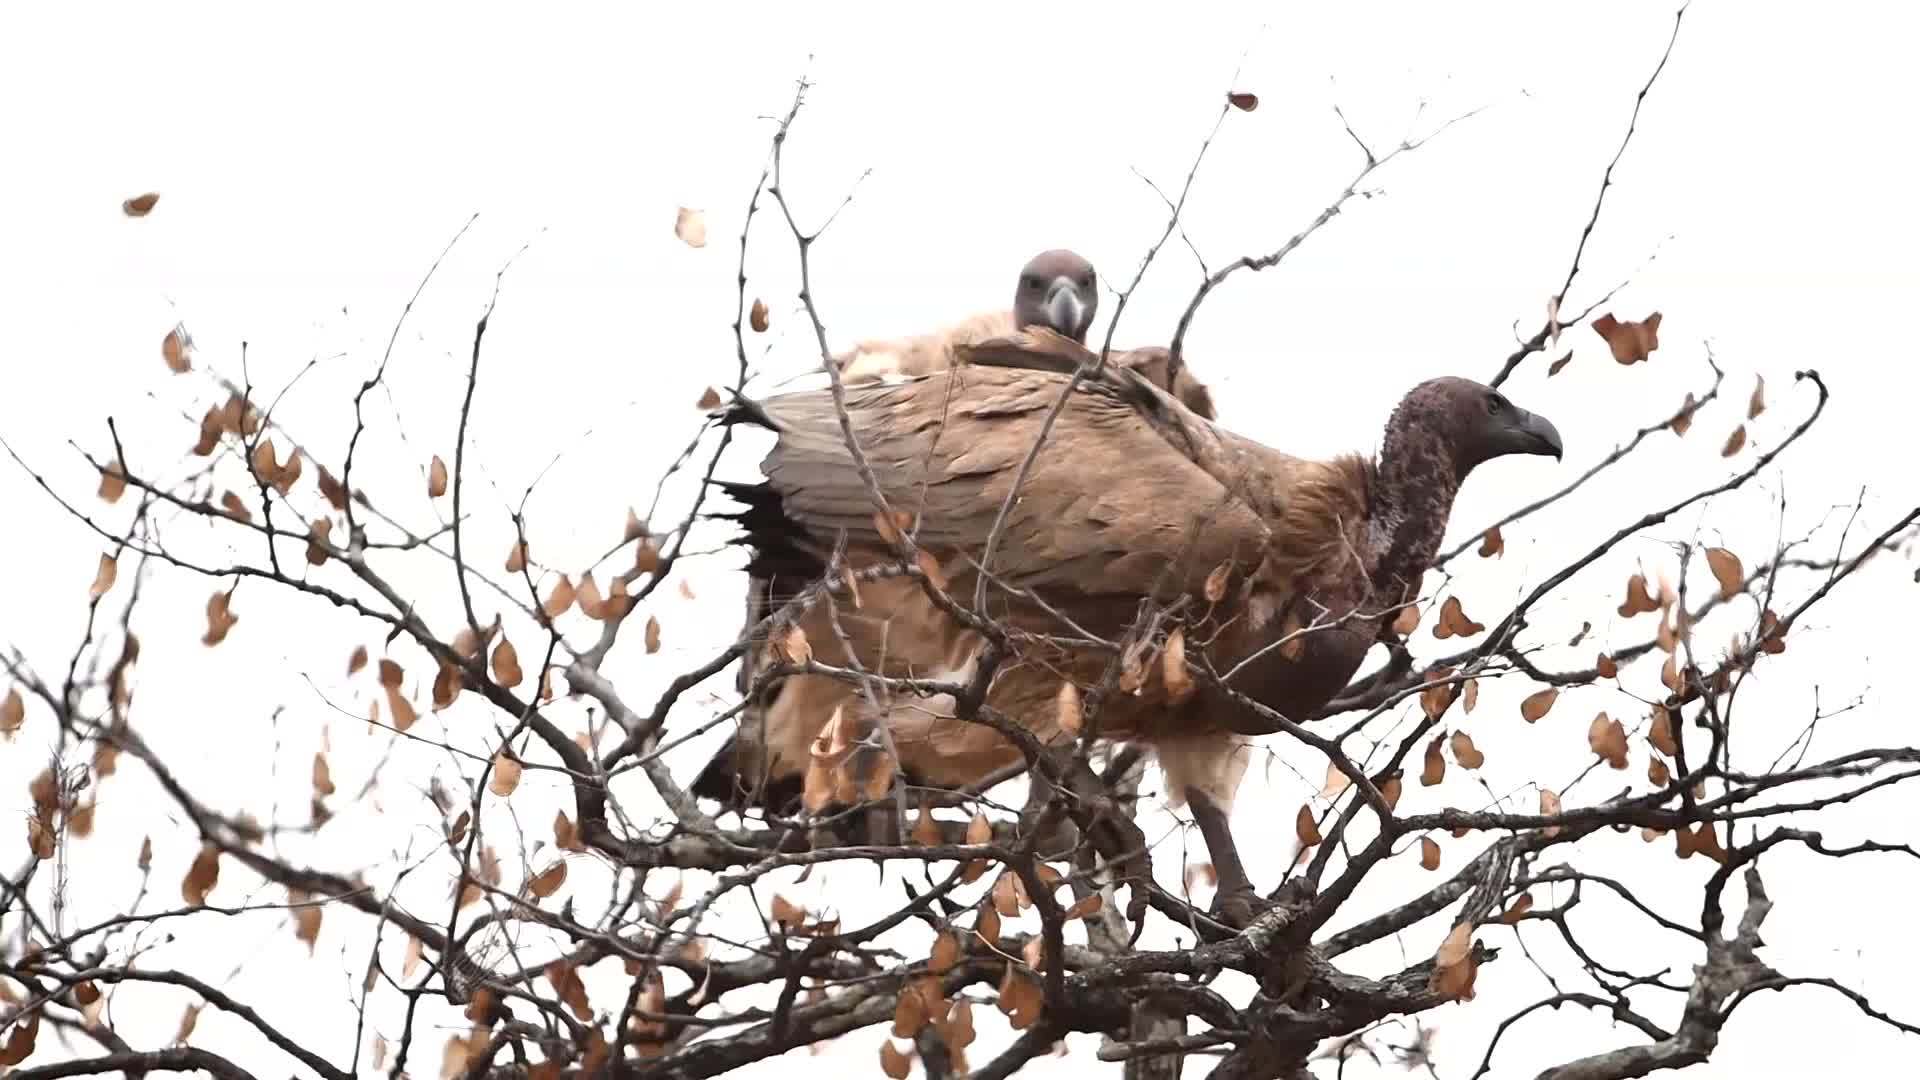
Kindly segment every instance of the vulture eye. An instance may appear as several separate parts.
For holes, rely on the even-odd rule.
[[[1507,407],[1503,398],[1498,393],[1489,393],[1486,398],[1486,409],[1489,415],[1497,415]]]
[[[1084,288],[1092,288],[1094,283],[1093,275],[1090,273],[1081,278],[1079,284]]]
[[[1029,276],[1023,276],[1022,281],[1023,286],[1030,289],[1038,290],[1042,285],[1041,279],[1035,276],[1027,275]]]

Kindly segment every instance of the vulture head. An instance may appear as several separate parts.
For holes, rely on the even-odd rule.
[[[1550,455],[1559,461],[1563,451],[1561,436],[1550,420],[1514,405],[1500,391],[1465,378],[1441,377],[1418,384],[1403,400],[1389,427],[1389,442],[1399,436],[1413,444],[1393,449],[1418,454],[1422,450],[1439,455],[1445,464],[1451,464],[1455,479],[1463,479],[1474,467],[1494,458],[1514,454]]]
[[[1070,250],[1054,249],[1035,256],[1022,269],[1013,305],[1016,327],[1044,326],[1083,344],[1097,309],[1096,277],[1093,267],[1085,258]]]

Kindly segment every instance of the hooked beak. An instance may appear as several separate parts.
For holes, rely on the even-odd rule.
[[[1049,289],[1044,308],[1049,325],[1060,334],[1078,340],[1083,330],[1082,321],[1086,313],[1086,308],[1079,296],[1075,282],[1064,276],[1055,279]]]
[[[1513,428],[1518,443],[1513,452],[1553,456],[1557,462],[1563,458],[1563,445],[1561,436],[1551,421],[1540,415],[1516,409]]]

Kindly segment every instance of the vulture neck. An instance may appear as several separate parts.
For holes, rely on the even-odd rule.
[[[1387,428],[1371,485],[1365,553],[1374,589],[1396,595],[1406,589],[1417,589],[1440,547],[1460,481],[1451,447],[1429,416],[1422,416],[1409,402],[1396,411]]]

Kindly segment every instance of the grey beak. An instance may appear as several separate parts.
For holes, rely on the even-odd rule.
[[[1550,454],[1559,462],[1563,457],[1563,445],[1561,436],[1551,421],[1540,415],[1516,409],[1517,414],[1514,419],[1514,429],[1522,443],[1517,452],[1542,455]]]
[[[1071,278],[1059,277],[1051,284],[1044,307],[1049,324],[1058,332],[1069,337],[1078,338],[1086,309],[1078,294],[1077,288]]]

